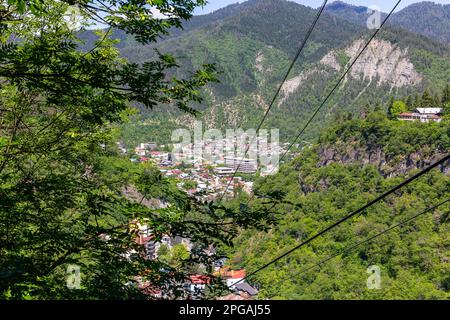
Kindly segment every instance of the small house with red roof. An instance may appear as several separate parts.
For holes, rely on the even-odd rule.
[[[246,274],[245,270],[243,269],[235,270],[231,270],[227,268],[221,268],[223,269],[218,269],[220,270],[214,274],[217,276],[222,278],[227,281],[226,282],[227,286],[231,287],[238,282],[245,278]]]
[[[405,121],[410,121],[431,122],[429,121],[440,122],[441,120],[442,108],[417,108],[416,107],[415,112],[410,112],[402,113],[398,116],[398,120]]]
[[[198,294],[206,288],[207,284],[209,284],[211,280],[210,277],[203,275],[193,275],[189,277],[189,288],[190,292],[194,294]]]

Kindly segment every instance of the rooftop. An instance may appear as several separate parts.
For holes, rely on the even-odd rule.
[[[258,292],[258,290],[257,290],[251,286],[247,283],[246,282],[242,282],[235,285],[235,288],[240,291],[243,291],[247,293],[252,296],[256,295]]]
[[[441,113],[442,109],[443,108],[416,108],[417,112],[419,112],[421,114],[427,113],[430,114],[436,114]]]
[[[215,274],[218,275],[219,275],[224,278],[231,279],[240,279],[245,277],[246,275],[246,273],[244,269],[236,270],[230,270],[226,268],[222,268]]]
[[[210,278],[208,276],[202,275],[193,275],[189,277],[191,283],[194,284],[206,284],[210,282]]]

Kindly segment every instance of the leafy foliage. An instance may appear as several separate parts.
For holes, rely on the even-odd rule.
[[[207,15],[193,17],[186,29],[165,37],[158,47],[159,51],[173,53],[181,63],[175,74],[180,77],[187,75],[204,64],[215,62],[220,83],[213,83],[202,89],[205,99],[198,109],[205,126],[213,126],[220,129],[256,127],[287,69],[290,62],[316,14],[314,10],[289,1],[255,0],[228,7]],[[263,128],[280,128],[280,138],[286,141],[297,133],[333,86],[350,60],[345,49],[353,40],[361,38],[367,40],[372,31],[350,22],[343,16],[338,19],[329,6],[325,11],[306,46],[288,78],[293,91],[288,95],[281,94]],[[313,142],[323,127],[332,121],[338,110],[358,115],[362,112],[361,106],[386,106],[389,95],[406,96],[427,88],[439,93],[449,81],[449,65],[448,46],[391,25],[383,28],[376,38],[388,41],[403,51],[421,77],[416,84],[397,87],[388,81],[381,83],[376,79],[348,77],[322,109],[302,139]],[[177,127],[191,127],[192,119],[172,108],[149,110],[136,106],[143,117],[139,121],[124,125],[123,140],[131,147],[144,140],[157,140],[164,144],[170,142],[170,129]],[[152,45],[142,46],[125,35],[116,32],[113,37],[120,39],[119,49],[122,55],[136,62],[155,55]],[[331,50],[335,52],[340,71],[324,65],[319,61]],[[81,38],[90,38],[86,33]],[[161,124],[150,126],[145,123]]]
[[[316,264],[346,247],[376,234],[392,225],[450,197],[448,172],[441,168],[430,173],[328,233],[253,276],[250,281],[260,289],[258,297],[274,299],[448,299],[448,266],[445,260],[448,249],[445,244],[448,240],[448,204],[404,226],[315,267]],[[291,162],[281,167],[281,171],[274,176],[258,179],[255,183],[256,200],[250,202],[250,207],[257,206],[260,199],[275,193],[282,195],[280,200],[273,209],[278,225],[268,232],[246,231],[236,240],[231,265],[235,267],[245,267],[249,272],[256,269],[373,199],[377,195],[399,183],[414,172],[413,166],[409,167],[406,174],[400,171],[384,176],[380,170],[380,161],[388,160],[387,165],[395,166],[396,157],[372,158],[367,162],[354,158],[359,146],[363,148],[363,154],[372,155],[377,148],[406,158],[414,152],[422,152],[422,159],[431,159],[437,151],[449,152],[448,122],[433,124],[420,123],[414,124],[388,120],[380,111],[368,115],[365,119],[348,120],[330,127],[322,136],[319,144],[306,148]],[[365,271],[371,264],[381,267],[381,290],[368,290],[366,284],[368,275]],[[337,145],[346,146],[341,160],[330,161],[324,164],[326,151]]]
[[[157,105],[171,106],[183,112],[195,113],[193,105],[202,101],[201,87],[215,80],[214,66],[207,65],[187,77],[167,76],[178,66],[172,55],[156,52],[152,60],[137,63],[121,58],[108,30],[100,33],[94,45],[87,50],[79,50],[80,39],[62,17],[70,5],[79,8],[82,25],[95,18],[105,22],[112,28],[120,28],[134,37],[137,42],[145,44],[153,41],[173,27],[179,27],[182,20],[190,17],[192,10],[204,1],[174,0],[152,2],[159,11],[172,17],[168,19],[156,19],[146,1],[77,1],[69,3],[45,0],[41,1],[9,1],[9,5],[2,4],[1,27],[0,68],[1,86],[0,91],[0,296],[4,299],[108,299],[151,298],[139,286],[148,282],[166,298],[174,298],[187,295],[183,287],[193,265],[202,266],[207,275],[216,256],[207,249],[214,243],[230,244],[238,229],[265,223],[265,217],[244,215],[234,218],[226,208],[194,200],[176,187],[176,182],[162,177],[158,169],[148,165],[134,164],[120,157],[115,143],[118,139],[117,128],[131,115],[130,104],[139,104],[150,109]],[[156,242],[165,235],[189,238],[195,245],[189,256],[183,253],[179,265],[147,258],[143,247],[135,241],[144,223],[152,232]],[[81,288],[72,290],[66,285],[67,267],[72,264],[79,265],[81,274]]]
[[[398,101],[394,101],[388,111],[389,111],[389,116],[393,119],[394,119],[400,115],[400,114],[408,111],[408,107],[407,107],[406,103],[400,100],[396,100]]]

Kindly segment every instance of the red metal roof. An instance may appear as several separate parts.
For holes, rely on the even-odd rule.
[[[135,239],[135,242],[138,244],[143,245],[147,243],[154,238],[154,235],[151,235],[146,237],[142,235],[141,235]]]
[[[215,273],[223,278],[230,279],[244,278],[246,275],[246,273],[244,269],[236,270],[230,270],[226,268],[222,269]]]
[[[194,284],[205,284],[210,283],[210,277],[203,275],[193,275],[189,277],[190,282]]]

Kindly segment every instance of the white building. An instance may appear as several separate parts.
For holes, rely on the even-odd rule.
[[[162,162],[163,161],[168,161],[169,159],[169,153],[165,152],[155,151],[151,151],[150,153],[150,157],[153,158],[157,159]]]
[[[141,156],[145,156],[146,154],[146,150],[139,147],[136,147],[135,150],[135,154]]]
[[[198,183],[197,188],[198,191],[206,190],[208,187],[206,183]]]
[[[157,145],[155,142],[150,142],[146,143],[140,143],[139,148],[143,149],[152,150],[156,149]]]
[[[225,164],[229,167],[233,168],[235,170],[237,169],[238,172],[245,173],[255,173],[257,168],[257,165],[256,160],[252,159],[243,158],[231,157],[225,157]]]
[[[412,112],[402,113],[398,116],[398,120],[405,121],[414,121],[427,122],[432,121],[439,122],[443,119],[441,117],[442,109],[443,108],[416,108],[416,112]]]
[[[216,167],[218,168],[214,168],[214,172],[218,175],[220,176],[231,175],[234,173],[235,169],[227,167]]]

